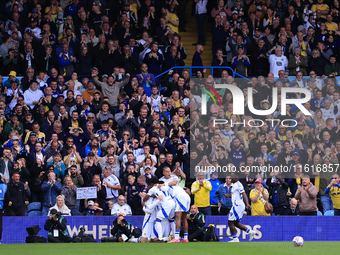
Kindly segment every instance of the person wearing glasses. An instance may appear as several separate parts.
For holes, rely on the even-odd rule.
[[[334,216],[340,216],[340,179],[338,174],[334,174],[331,179],[330,183],[325,190],[324,193],[328,195],[329,194],[332,200],[334,209]]]

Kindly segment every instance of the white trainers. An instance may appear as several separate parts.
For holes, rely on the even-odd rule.
[[[252,241],[255,235],[255,231],[250,231],[249,234],[250,236],[249,241]]]
[[[239,239],[240,238],[234,238],[230,241],[228,242],[240,242]]]

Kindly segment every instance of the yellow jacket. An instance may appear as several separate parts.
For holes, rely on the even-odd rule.
[[[191,193],[195,195],[194,198],[194,204],[198,207],[206,207],[210,206],[210,191],[212,190],[212,186],[210,182],[208,180],[204,180],[203,183],[203,187],[200,187],[199,182],[197,181],[194,182],[191,187]]]

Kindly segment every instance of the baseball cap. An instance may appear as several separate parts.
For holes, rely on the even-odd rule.
[[[28,111],[28,112],[25,113],[25,116],[32,115],[32,113]]]
[[[97,91],[96,91],[92,94],[94,95],[99,94],[99,95],[101,94]]]
[[[64,97],[64,95],[62,94],[60,94],[59,93],[58,98],[60,97]]]
[[[262,183],[264,182],[260,179],[256,179],[255,182],[256,184],[256,182],[261,183]]]
[[[235,10],[231,13],[234,14],[238,14],[238,12],[239,11]]]
[[[34,132],[31,132],[30,135],[31,136],[35,136],[38,135]]]
[[[17,82],[16,79],[12,79],[11,81],[10,79],[10,85],[12,83],[16,83]]]
[[[87,101],[83,101],[83,104],[88,104],[89,106],[89,102]]]
[[[58,213],[58,211],[57,210],[53,208],[52,210],[51,208],[50,215],[54,215]]]
[[[11,140],[19,140],[18,136],[13,136]]]
[[[94,205],[94,201],[90,200],[89,200],[87,204],[89,205],[87,206],[93,206]]]
[[[96,155],[92,152],[89,152],[87,156],[94,156]]]
[[[303,25],[299,25],[297,30],[299,31],[297,32],[301,32],[305,27]]]
[[[37,23],[37,21],[33,18],[31,18],[30,22],[33,23]]]
[[[106,74],[102,75],[102,78],[106,77],[107,78],[109,77],[107,76],[109,75]]]
[[[94,67],[93,68],[92,66],[91,71],[94,70],[98,71],[98,68]]]
[[[33,9],[31,13],[38,13],[38,10],[37,9]]]
[[[299,157],[299,153],[297,152],[293,152],[292,155],[298,155]]]
[[[131,5],[127,2],[124,2],[124,6],[129,6]]]

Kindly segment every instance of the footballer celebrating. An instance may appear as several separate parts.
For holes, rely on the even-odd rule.
[[[239,238],[237,236],[236,231],[236,227],[244,231],[248,234],[250,235],[249,241],[250,241],[254,238],[255,232],[251,230],[244,225],[240,223],[240,221],[243,216],[245,209],[245,208],[250,209],[252,208],[249,204],[248,199],[243,186],[239,180],[238,176],[234,173],[231,174],[232,179],[231,180],[233,184],[232,191],[232,198],[231,196],[232,203],[232,207],[229,213],[228,218],[228,224],[230,229],[232,240],[228,242],[239,242]]]

